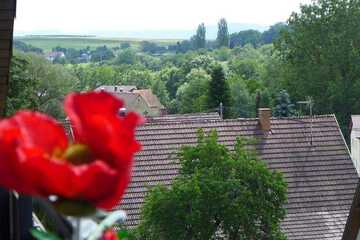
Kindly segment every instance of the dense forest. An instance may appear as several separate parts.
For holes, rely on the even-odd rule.
[[[206,27],[202,22],[192,38],[169,44],[154,41],[128,42],[121,41],[116,47],[104,45],[96,48],[85,46],[81,49],[54,47],[52,53],[61,52],[65,55],[57,55],[51,60],[47,59],[48,54],[44,50],[16,40],[14,46],[16,50],[12,62],[12,74],[7,111],[9,115],[20,108],[37,109],[48,113],[60,119],[64,117],[60,104],[66,92],[91,90],[101,85],[135,85],[139,88],[151,88],[170,113],[184,113],[218,111],[220,102],[224,105],[225,118],[255,117],[257,107],[271,107],[275,116],[285,117],[295,115],[309,114],[308,107],[296,102],[311,99],[315,114],[335,113],[346,136],[350,115],[359,112],[360,78],[360,1],[326,0],[319,0],[307,5],[303,5],[300,12],[292,14],[287,23],[277,23],[264,32],[250,30],[229,34],[226,19],[221,19],[218,24],[218,35],[216,40],[206,40]]]

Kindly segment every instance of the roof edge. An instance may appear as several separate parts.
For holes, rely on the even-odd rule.
[[[199,118],[201,119],[191,119],[184,121],[180,120],[176,121],[177,120],[172,121],[172,124],[178,123],[181,124],[199,122],[226,122],[245,121],[257,121],[260,119],[258,118],[246,118],[226,119],[213,119],[211,120],[207,119],[203,119]],[[271,117],[271,120],[294,120],[311,119],[311,116],[300,116],[296,117]],[[327,114],[323,115],[315,115],[312,117],[317,119],[324,118],[330,118],[328,117],[334,118],[339,129],[340,131],[340,128],[337,120],[335,116],[335,114]],[[144,124],[149,125],[163,125],[163,123],[157,122],[147,122]],[[342,134],[343,141],[344,140],[345,142],[345,140]]]

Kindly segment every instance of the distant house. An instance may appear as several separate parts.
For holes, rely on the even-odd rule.
[[[48,60],[52,62],[54,62],[55,59],[64,58],[65,58],[65,56],[64,52],[58,51],[54,51],[47,53],[45,57]]]
[[[90,61],[91,59],[91,55],[87,53],[81,53],[80,57],[78,59],[79,62],[82,63],[86,63]]]
[[[103,85],[95,89],[97,91],[105,91],[111,93],[128,92],[134,92],[132,91],[137,90],[137,87],[132,85]]]
[[[135,86],[131,86],[122,85],[118,86],[101,86],[96,89],[98,91],[106,91],[113,94],[118,97],[124,100],[125,104],[126,111],[134,111],[139,113],[147,117],[154,117],[161,116],[166,114],[166,109],[160,102],[156,95],[154,95],[150,89],[146,89],[138,90]]]
[[[289,240],[311,239],[334,240],[341,240],[358,181],[358,177],[348,149],[334,115],[307,117],[281,118],[271,118],[271,113],[264,109],[259,112],[260,119],[243,119],[227,120],[199,118],[168,117],[166,121],[151,122],[137,129],[137,137],[143,146],[143,150],[136,155],[132,181],[119,207],[127,212],[128,218],[125,224],[131,228],[136,226],[140,219],[140,211],[146,194],[151,187],[158,184],[169,185],[178,174],[179,164],[176,153],[182,145],[197,144],[197,131],[200,127],[207,133],[214,129],[218,131],[219,142],[232,149],[238,136],[255,138],[259,141],[252,146],[270,169],[282,172],[288,185],[288,201],[286,205],[287,215],[281,226]],[[182,121],[186,119],[191,121]]]

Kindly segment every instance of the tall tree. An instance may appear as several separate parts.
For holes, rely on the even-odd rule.
[[[218,22],[218,26],[217,41],[217,46],[220,47],[229,47],[229,34],[227,22],[225,18],[223,18]]]
[[[237,33],[234,33],[230,35],[230,48],[233,48],[237,46],[241,46],[242,47],[246,45],[246,44],[250,44],[254,47],[256,47],[260,45],[261,38],[262,34],[259,31],[255,30],[244,30],[246,31],[241,31]]]
[[[17,111],[21,109],[25,109],[37,110],[39,105],[38,101],[38,97],[36,93],[39,85],[38,79],[33,79],[29,74],[29,70],[30,60],[26,54],[15,52],[15,53],[11,60],[11,80],[9,83],[9,88],[7,96],[6,109],[6,115],[12,115]]]
[[[58,118],[63,118],[64,116],[62,109],[61,101],[66,94],[73,89],[77,80],[64,66],[57,64],[52,64],[39,55],[31,53],[21,53],[15,52],[12,62],[12,67],[11,74],[12,80],[9,86],[9,91],[7,105],[7,114],[10,115],[17,111],[17,110],[25,108],[44,112]]]
[[[218,108],[222,102],[224,118],[227,118],[231,116],[231,111],[232,105],[230,89],[227,81],[226,80],[224,71],[221,65],[217,64],[213,66],[211,74],[211,80],[209,84],[208,103],[208,105],[209,109]]]
[[[278,95],[276,99],[276,104],[274,114],[275,117],[289,117],[294,115],[294,104],[291,103],[290,97],[286,90],[281,90]]]
[[[264,44],[268,44],[272,43],[278,39],[280,35],[281,31],[285,31],[289,30],[288,27],[289,26],[285,23],[280,22],[272,26],[266,31],[263,32],[261,37],[262,39],[262,43]]]
[[[317,0],[308,5],[302,5],[300,13],[293,13],[289,20],[290,31],[282,32],[281,36],[276,45],[284,61],[284,67],[287,67],[289,74],[284,86],[295,99],[303,100],[304,96],[309,96],[313,97],[315,105],[314,106],[315,113],[336,113],[343,130],[347,134],[346,130],[351,114],[360,113],[360,103],[359,99],[360,85],[360,23],[360,1],[345,0]]]
[[[205,70],[201,69],[192,69],[190,73],[186,77],[186,82],[179,87],[177,91],[177,95],[176,96],[178,104],[178,110],[183,113],[200,112],[206,111],[207,109],[208,86],[209,86],[210,77]]]
[[[198,27],[196,33],[192,39],[192,42],[195,49],[200,49],[205,48],[206,44],[206,29],[204,23],[201,23]]]
[[[217,143],[217,134],[213,131],[208,138],[200,131],[197,145],[183,147],[179,154],[181,167],[180,174],[170,187],[159,186],[152,189],[146,199],[142,212],[142,221],[137,231],[138,239],[176,239],[183,240],[187,239],[198,240],[210,239],[249,240],[254,239],[281,240],[285,238],[280,228],[280,223],[285,215],[284,205],[286,201],[286,184],[281,174],[277,172],[270,171],[254,152],[245,149],[245,144],[249,142],[239,138],[233,153],[223,145]]]

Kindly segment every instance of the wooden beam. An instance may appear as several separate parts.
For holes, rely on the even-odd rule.
[[[6,77],[5,76],[7,77],[9,74],[9,68],[0,68],[0,78],[2,77]]]
[[[12,31],[13,27],[13,21],[11,20],[2,20],[4,21],[0,21],[0,30],[3,30]]]
[[[0,68],[7,68],[8,69],[10,65],[9,60],[9,58],[0,58]]]
[[[12,40],[13,34],[11,30],[0,30],[0,40]]]
[[[13,0],[1,0],[0,3],[0,10],[15,10],[16,6],[16,2]]]
[[[9,59],[10,59],[10,55],[11,56],[9,51],[0,51],[0,59],[4,58]]]
[[[12,45],[11,42],[11,40],[0,40],[0,51],[3,50],[9,51]]]
[[[15,11],[13,10],[0,10],[0,20],[13,20],[15,17]]]

